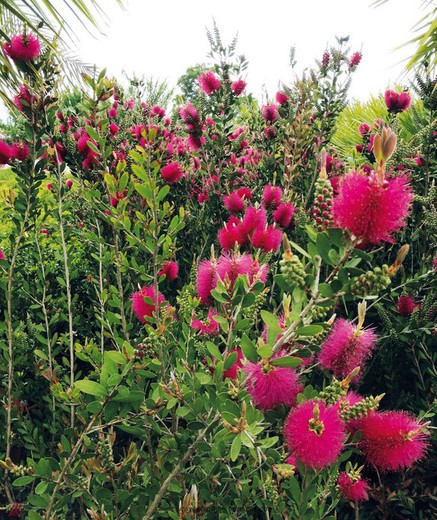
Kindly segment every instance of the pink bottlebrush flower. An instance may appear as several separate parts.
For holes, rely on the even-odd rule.
[[[359,144],[355,146],[355,148],[358,153],[362,153],[364,149],[364,146],[361,144]]]
[[[191,321],[191,326],[194,330],[199,331],[201,335],[214,335],[218,334],[220,330],[220,326],[218,322],[214,320],[214,316],[219,316],[215,309],[211,307],[208,312],[208,317],[204,320],[197,319]]]
[[[263,229],[259,227],[254,231],[251,237],[251,242],[254,247],[263,249],[266,252],[276,252],[279,248],[281,244],[282,240],[282,231],[274,226],[269,226]]]
[[[437,255],[433,260],[433,267],[436,271],[437,269]]]
[[[178,273],[179,267],[177,262],[173,261],[169,261],[164,264],[162,268],[158,273],[159,276],[165,275],[166,279],[170,281],[174,280],[178,277]]]
[[[235,380],[236,380],[238,375],[238,371],[243,367],[243,363],[242,361],[243,355],[241,349],[238,347],[229,351],[228,355],[235,352],[237,353],[237,358],[235,362],[230,368],[223,372],[223,377],[225,378],[229,378]]]
[[[247,234],[249,234],[256,229],[260,228],[262,229],[266,226],[267,220],[267,214],[265,208],[260,208],[258,209],[253,206],[247,207],[243,217],[242,226]]]
[[[156,105],[155,105],[151,107],[150,112],[150,117],[152,117],[156,116],[159,118],[160,118],[164,117],[165,113],[165,110],[160,107]]]
[[[262,202],[264,206],[268,209],[274,209],[278,207],[281,201],[283,194],[281,187],[269,184],[265,186],[263,193],[263,198]]]
[[[327,51],[325,51],[322,56],[322,58],[321,63],[322,67],[326,69],[329,65],[331,57],[330,53]]]
[[[230,219],[230,221],[225,224],[223,228],[218,231],[218,240],[220,245],[222,249],[227,250],[233,249],[236,243],[240,244],[243,240],[243,236],[241,224],[236,218],[236,221]]]
[[[12,36],[11,41],[4,44],[3,49],[4,53],[14,61],[26,61],[24,62],[32,61],[40,55],[41,49],[40,43],[37,37],[31,33]]]
[[[48,182],[50,183],[47,183],[46,188],[48,191],[52,191],[53,187],[53,183],[52,182]]]
[[[381,183],[373,172],[368,177],[357,172],[351,172],[343,177],[339,187],[339,191],[333,202],[333,215],[337,226],[342,229],[346,229],[363,243],[373,245],[382,241],[393,242],[392,234],[398,231],[405,225],[405,221],[410,213],[413,196],[412,190],[405,175],[389,178],[385,178]]]
[[[366,123],[362,123],[364,124],[359,125],[358,129],[361,136],[363,137],[370,133],[370,126]]]
[[[283,92],[278,91],[276,94],[275,98],[277,103],[281,105],[282,105],[286,104],[289,100],[289,96]]]
[[[0,140],[0,166],[10,164],[11,161],[14,155],[13,154],[13,148],[6,142],[2,140]]]
[[[263,118],[266,122],[268,122],[272,123],[277,120],[277,108],[275,104],[271,103],[272,104],[264,105],[261,110]]]
[[[318,359],[321,366],[333,372],[334,376],[338,378],[344,378],[356,367],[362,367],[376,345],[377,337],[373,329],[360,329],[355,325],[342,318],[335,322],[329,335],[322,344]]]
[[[355,477],[345,472],[341,472],[338,479],[337,484],[340,492],[346,500],[357,502],[362,502],[368,500],[368,491],[369,487],[366,481],[361,479],[360,476]]]
[[[267,279],[269,267],[268,264],[259,264],[258,260],[253,260],[253,261],[251,270],[249,274],[249,282],[252,283],[255,281],[260,281],[263,283],[265,283]]]
[[[306,466],[319,470],[336,462],[342,450],[345,438],[344,426],[337,409],[332,406],[326,406],[322,401],[310,400],[302,403],[289,413],[284,425],[284,437],[291,453]]]
[[[247,391],[250,395],[254,405],[261,410],[267,410],[279,408],[282,403],[288,408],[295,405],[298,393],[302,391],[303,387],[299,382],[297,373],[293,368],[273,366],[264,361],[257,363],[246,362],[243,366],[243,370],[246,375],[246,387]]]
[[[145,317],[152,317],[155,311],[156,294],[153,286],[145,286],[139,291],[133,293],[131,297],[132,303],[132,309],[141,323],[145,323],[146,321]],[[158,306],[160,307],[165,300],[164,296],[158,291]],[[147,298],[151,300],[151,302],[146,302],[143,298]]]
[[[221,88],[221,83],[219,79],[215,75],[212,71],[204,71],[198,78],[199,84],[202,90],[209,96],[213,93],[217,91]]]
[[[266,126],[264,130],[264,134],[267,139],[274,139],[276,136],[276,129],[272,126]]]
[[[402,295],[398,297],[397,307],[398,313],[402,316],[410,316],[413,312],[417,305],[414,300],[410,295]]]
[[[87,155],[92,151],[88,145],[87,143],[90,142],[95,146],[97,147],[97,143],[88,136],[88,134],[84,133],[84,134],[80,136],[77,142],[77,148],[79,152],[83,155]]]
[[[273,214],[273,219],[275,223],[284,228],[288,228],[290,226],[293,216],[296,211],[295,207],[289,202],[286,202],[279,205]]]
[[[66,187],[68,188],[71,188],[73,185],[73,181],[71,179],[67,179],[65,185],[66,183]]]
[[[111,123],[109,126],[109,128],[111,135],[115,135],[117,134],[119,130],[119,126],[114,123]]]
[[[161,170],[161,175],[164,180],[169,184],[175,183],[181,179],[183,175],[183,171],[181,166],[176,162],[172,162],[164,166]]]
[[[253,268],[253,260],[251,256],[247,254],[235,254],[231,255],[223,254],[218,258],[216,270],[218,277],[223,281],[228,280],[232,285],[239,275],[247,275],[251,273]]]
[[[198,151],[202,146],[205,142],[205,138],[201,136],[199,136],[195,134],[189,134],[187,141],[190,147],[193,151]]]
[[[238,96],[245,90],[246,86],[246,82],[240,78],[232,83],[231,88],[232,91],[235,96]]]
[[[20,86],[18,94],[14,97],[13,102],[17,109],[22,112],[26,111],[29,108],[36,108],[36,106],[40,104],[37,97],[33,91],[28,86],[24,84]]]
[[[360,52],[356,52],[352,54],[349,61],[348,66],[350,70],[355,70],[355,69],[360,63],[362,59],[362,53]]]
[[[5,260],[6,258],[6,256],[2,249],[0,249],[0,260]]]
[[[19,142],[14,142],[12,146],[12,152],[13,158],[22,162],[27,160],[28,159],[30,154],[27,146],[26,143],[22,142],[18,143]]]
[[[405,412],[397,411],[390,412],[374,412],[362,419],[360,428],[362,437],[360,447],[367,461],[383,471],[394,470],[399,470],[410,467],[425,455],[428,444],[428,436],[423,430],[423,425],[414,417]]]
[[[252,196],[252,191],[250,188],[244,187],[242,187],[237,190],[236,191],[240,197],[246,200],[247,201],[251,200]]]
[[[387,108],[389,112],[396,113],[404,111],[408,109],[411,103],[411,99],[410,95],[406,92],[397,93],[392,90],[387,90],[384,96]]]
[[[112,119],[116,118],[117,116],[117,110],[114,108],[110,108],[108,111],[108,117]]]
[[[178,112],[181,118],[185,124],[194,125],[198,125],[200,121],[199,120],[199,116],[198,112],[194,106],[189,102],[188,101],[184,107],[179,107]]]
[[[243,199],[239,194],[237,190],[227,195],[223,196],[223,203],[227,210],[231,213],[237,214],[243,211],[245,207],[245,203]]]
[[[422,167],[426,165],[426,161],[424,159],[422,155],[416,155],[414,159],[416,164],[418,167]]]
[[[199,265],[197,271],[197,295],[200,299],[203,304],[208,304],[211,294],[211,290],[215,288],[217,281],[216,262],[211,260],[203,260]]]

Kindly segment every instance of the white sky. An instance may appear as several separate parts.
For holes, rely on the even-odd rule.
[[[229,44],[238,31],[237,54],[244,54],[249,62],[247,77],[248,90],[260,98],[264,85],[270,96],[274,96],[280,81],[290,81],[292,72],[289,63],[289,51],[292,44],[296,45],[296,58],[300,69],[313,64],[314,58],[320,58],[327,45],[335,43],[335,36],[350,36],[351,53],[361,49],[364,59],[354,75],[350,96],[363,100],[397,82],[409,83],[400,77],[404,60],[411,52],[411,48],[394,49],[413,37],[412,27],[424,14],[420,8],[421,0],[391,0],[379,8],[371,7],[373,0],[155,0],[128,0],[125,12],[115,5],[115,1],[102,0],[109,22],[103,29],[105,33],[94,38],[78,27],[79,55],[85,62],[97,64],[98,68],[105,68],[120,80],[122,70],[167,81],[172,87],[188,67],[205,61],[209,46],[206,36],[206,27],[211,29],[215,18],[225,44]]]

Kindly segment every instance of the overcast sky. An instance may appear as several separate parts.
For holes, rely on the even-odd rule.
[[[248,90],[260,98],[264,86],[270,96],[274,96],[280,81],[290,81],[292,72],[289,63],[289,50],[292,45],[296,45],[296,58],[300,69],[313,64],[314,58],[320,58],[327,45],[335,43],[335,36],[350,36],[351,51],[362,50],[363,60],[354,77],[350,93],[354,97],[363,100],[397,82],[407,85],[407,80],[400,77],[404,62],[411,52],[411,48],[394,49],[413,37],[412,27],[423,15],[420,0],[389,0],[387,4],[377,8],[371,6],[373,0],[168,0],[161,1],[128,0],[124,12],[113,1],[105,0],[103,4],[108,17],[105,33],[94,38],[78,27],[79,55],[85,62],[94,63],[100,68],[107,67],[108,72],[120,79],[122,70],[167,81],[172,87],[189,66],[205,62],[209,46],[206,36],[206,27],[211,28],[215,18],[225,45],[238,33],[237,53],[245,55],[249,62],[247,77]]]

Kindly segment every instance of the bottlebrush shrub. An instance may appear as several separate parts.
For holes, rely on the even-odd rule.
[[[374,357],[386,355],[387,337],[407,337],[420,321],[420,335],[430,330],[433,265],[429,254],[411,278],[405,278],[408,245],[398,246],[400,221],[407,231],[416,217],[410,200],[417,184],[402,179],[394,224],[369,213],[369,204],[357,207],[346,222],[334,220],[337,196],[343,203],[349,177],[365,173],[338,173],[338,190],[332,192],[334,213],[320,231],[313,226],[313,208],[324,201],[316,199],[321,144],[314,139],[324,122],[310,115],[314,107],[296,102],[311,91],[300,81],[276,97],[276,110],[267,111],[277,137],[266,138],[261,107],[242,109],[241,63],[230,67],[217,31],[211,37],[214,56],[222,58],[204,79],[198,96],[185,101],[167,118],[165,108],[133,98],[103,73],[85,77],[88,92],[71,112],[57,91],[56,63],[45,50],[44,81],[33,79],[31,69],[16,70],[40,102],[23,104],[23,137],[3,140],[3,162],[13,169],[16,185],[4,204],[12,226],[1,238],[1,305],[4,315],[1,356],[3,406],[0,413],[2,491],[0,508],[33,519],[71,516],[149,518],[328,518],[341,509],[340,498],[363,500],[375,484],[373,467],[391,471],[410,469],[418,460],[426,464],[430,441],[426,421],[433,413],[424,408],[419,417],[400,411],[379,410],[400,394],[391,387],[377,392],[364,385],[375,369]],[[381,128],[375,169],[383,185],[393,134]],[[408,316],[397,314],[397,296],[405,289],[423,304]],[[331,55],[337,66],[357,67],[358,57]],[[370,216],[375,236],[366,242],[364,233],[355,233],[350,221],[362,230]],[[396,320],[394,324],[381,315],[381,305],[389,302]],[[364,465],[359,487],[351,463]],[[367,301],[366,328],[357,310]],[[9,153],[14,140],[26,154]],[[318,71],[332,63],[325,58]],[[322,166],[329,176],[327,159]]]

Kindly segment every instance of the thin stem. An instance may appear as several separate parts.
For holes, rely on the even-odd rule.
[[[51,520],[51,516],[55,503],[57,494],[63,482],[66,473],[74,460],[86,437],[89,434],[97,420],[101,417],[107,405],[115,394],[122,383],[124,383],[125,379],[129,372],[133,364],[133,360],[126,365],[120,381],[117,385],[116,384],[103,402],[101,410],[93,416],[87,426],[82,432],[66,461],[55,483],[55,486],[52,493],[50,502],[46,511],[45,516],[45,520]]]
[[[215,423],[219,419],[220,415],[218,412],[207,427],[201,431],[191,446],[187,450],[185,454],[164,481],[142,520],[148,520],[152,519],[154,514],[172,481],[184,469],[185,465],[192,456],[201,442],[203,441],[209,430]]]
[[[127,325],[125,312],[124,305],[124,294],[122,280],[120,264],[119,243],[119,237],[114,227],[113,229],[115,262],[116,272],[117,288],[119,293],[120,305],[120,312],[123,332],[125,340],[129,342],[129,334],[127,329]]]
[[[73,317],[70,277],[68,254],[64,230],[62,195],[62,179],[61,162],[57,151],[55,147],[55,155],[57,164],[58,182],[58,215],[64,265],[67,303],[69,348],[70,378],[70,392],[73,389],[75,377],[74,368],[75,361],[74,342]],[[72,402],[70,405],[70,427],[74,427],[75,406]]]
[[[49,366],[49,380],[51,385],[53,373],[53,359],[51,338],[48,314],[46,303],[47,288],[46,281],[46,276],[43,258],[41,248],[38,239],[38,235],[35,230],[35,241],[38,253],[39,261],[41,267],[41,271],[43,283],[42,299],[40,303],[43,312],[46,332],[47,344],[47,350]],[[56,419],[56,403],[54,394],[52,393],[52,445],[53,447]]]
[[[100,308],[101,318],[101,332],[100,330],[101,338],[101,342],[100,346],[101,354],[101,362],[103,365],[104,349],[104,328],[105,310],[104,306],[103,297],[102,298],[104,288],[103,283],[103,264],[102,260],[103,252],[103,246],[99,223],[96,219],[96,226],[99,239],[99,293],[98,297],[99,297]]]

